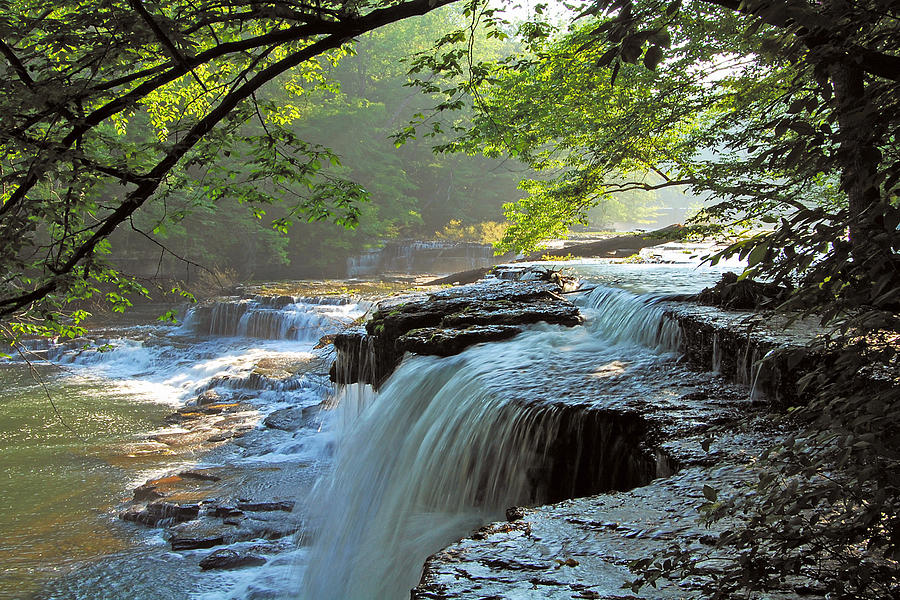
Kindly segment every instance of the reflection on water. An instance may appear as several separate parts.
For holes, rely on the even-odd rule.
[[[93,331],[93,343],[80,340],[51,344],[46,354],[51,360],[34,362],[34,369],[19,359],[0,363],[0,599],[70,600],[183,599],[216,583],[183,554],[168,552],[159,531],[125,523],[116,517],[122,503],[130,499],[132,489],[150,477],[212,459],[208,451],[194,446],[166,447],[163,443],[147,442],[147,434],[165,428],[164,417],[205,389],[217,389],[224,396],[242,394],[277,407],[279,402],[318,402],[324,392],[321,383],[311,382],[284,385],[267,375],[310,362],[314,340],[281,339],[265,340],[242,337],[197,336],[192,326],[136,325],[132,322]],[[316,319],[317,332],[332,333],[365,311],[353,305],[332,306],[333,299],[326,299],[319,307],[313,299],[304,299]],[[263,385],[272,382],[271,390],[245,385],[258,372]],[[303,308],[294,302],[287,307],[293,318]],[[35,349],[43,352],[48,344],[37,340]]]
[[[140,433],[157,427],[167,409],[159,404],[118,397],[100,382],[75,384],[59,375],[55,367],[41,364],[37,374],[48,382],[46,389],[36,382],[26,366],[0,365],[0,458],[2,465],[0,491],[0,598],[27,598],[40,589],[43,582],[72,568],[79,559],[98,557],[129,546],[129,535],[114,523],[110,510],[122,499],[127,484],[149,466],[141,460],[114,466],[106,459],[119,454],[118,445]],[[70,430],[59,420],[46,394],[51,395]]]
[[[24,363],[0,363],[0,599],[83,600],[226,598],[249,596],[237,583],[238,574],[200,574],[195,556],[169,552],[157,530],[142,529],[120,522],[114,513],[133,488],[154,473],[171,470],[204,458],[129,451],[160,426],[173,408],[203,390],[217,387],[225,394],[248,394],[273,407],[316,404],[324,392],[321,388],[279,385],[262,391],[249,376],[259,372],[269,373],[310,358],[314,340],[301,340],[298,314],[306,303],[297,301],[281,306],[250,306],[265,316],[266,330],[258,338],[285,335],[287,340],[194,336],[192,331],[159,325],[123,327],[104,331],[113,350],[103,353],[73,345],[51,351],[54,363],[38,363],[37,373],[47,386],[44,390]],[[572,266],[576,274],[592,282],[660,293],[690,293],[714,282],[723,269],[696,269],[691,265],[612,265],[601,262],[582,261]],[[329,453],[328,442],[286,433],[281,446],[247,448],[241,460],[265,464],[310,462]],[[589,327],[571,331],[534,333],[542,342],[533,346],[535,364],[545,364],[548,350],[558,351],[561,367],[592,331]],[[230,335],[251,330],[248,303],[242,301],[232,324],[212,314],[194,316],[209,331],[221,329]],[[592,372],[617,385],[621,378],[610,368],[640,372],[640,361],[613,355],[592,363]],[[361,315],[364,309],[326,304],[315,309],[315,326],[328,333],[330,319],[346,323]],[[293,569],[294,557],[272,561],[275,568]],[[60,421],[46,395],[51,394],[68,428]],[[496,348],[522,347],[520,340]],[[305,549],[299,549],[300,563],[305,563]],[[532,370],[518,363],[516,371]]]

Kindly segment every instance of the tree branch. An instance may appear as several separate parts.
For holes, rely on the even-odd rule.
[[[183,139],[173,145],[135,190],[129,193],[112,214],[108,215],[90,238],[85,241],[59,269],[59,274],[49,278],[41,285],[29,292],[0,300],[0,317],[7,316],[57,290],[65,277],[83,260],[92,254],[98,243],[109,235],[138,209],[155,193],[163,179],[196,143],[241,103],[262,86],[281,74],[322,53],[339,47],[354,37],[388,24],[413,16],[425,14],[438,7],[451,3],[456,0],[414,0],[406,3],[377,10],[362,16],[347,19],[340,23],[339,31],[263,69],[243,85],[226,95],[217,107],[212,110],[189,130]],[[125,96],[110,102],[87,117],[86,122],[96,124],[127,106],[126,99],[148,93],[163,83],[152,84],[158,79],[172,81],[172,72],[178,72],[184,67],[177,65],[172,71],[143,84]],[[75,132],[81,128],[77,127],[63,140],[71,145],[75,138]],[[8,206],[8,202],[0,210],[0,215]]]
[[[2,40],[0,40],[0,51],[10,64],[24,84],[30,89],[34,89],[34,82],[27,70],[10,46],[9,46]]]
[[[873,75],[886,79],[900,82],[900,56],[879,52],[857,45],[851,47],[840,53],[843,59],[850,59],[858,62],[859,68]],[[703,2],[732,10],[748,16],[758,17],[766,24],[781,28],[786,26],[784,12],[780,15],[773,14],[767,14],[763,11],[752,11],[747,8],[747,3],[741,0],[702,0]],[[808,49],[813,50],[834,42],[835,38],[824,33],[817,33],[814,29],[805,34],[798,33],[798,37]],[[821,16],[812,10],[801,6],[797,3],[791,3],[790,10],[796,14],[801,14],[813,20],[817,20]],[[846,43],[847,39],[837,38],[839,42]]]
[[[141,0],[128,0],[133,9],[138,13],[152,31],[155,37],[175,62],[186,68],[204,91],[209,91],[204,83],[196,74],[192,68],[186,66],[186,62],[184,57],[178,50],[153,17],[146,9],[143,5]]]

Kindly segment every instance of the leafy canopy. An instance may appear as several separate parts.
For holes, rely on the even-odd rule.
[[[302,115],[296,101],[274,102],[271,86],[279,86],[294,98],[331,87],[325,72],[349,52],[346,42],[384,25],[426,13],[454,0],[369,1],[308,3],[296,0],[201,2],[125,0],[66,0],[50,3],[14,0],[0,4],[0,63],[4,76],[0,80],[0,183],[0,316],[5,337],[38,332],[73,334],[82,312],[63,319],[64,306],[105,292],[114,303],[141,288],[104,264],[108,236],[121,224],[132,224],[135,213],[149,201],[162,203],[190,182],[202,181],[203,196],[196,201],[210,207],[228,195],[262,213],[270,203],[286,199],[290,208],[276,226],[286,229],[297,216],[309,220],[331,219],[344,226],[355,226],[365,191],[355,182],[323,172],[323,165],[336,164],[337,157],[324,147],[302,141],[289,126]]]
[[[582,221],[589,209],[624,191],[682,186],[712,203],[705,213],[714,226],[768,227],[728,248],[750,263],[742,277],[764,277],[793,289],[783,308],[812,307],[828,323],[840,316],[842,329],[815,350],[816,363],[801,382],[797,404],[782,420],[795,434],[770,451],[759,466],[759,482],[731,498],[719,497],[714,482],[704,488],[703,512],[709,523],[726,518],[725,530],[712,549],[678,540],[666,553],[635,562],[634,591],[667,577],[701,586],[709,598],[728,598],[803,587],[833,598],[897,597],[900,592],[900,524],[896,517],[900,499],[900,399],[896,374],[900,301],[900,213],[898,209],[900,101],[900,18],[895,1],[881,0],[807,2],[803,0],[602,0],[584,3],[575,27],[563,30],[545,22],[531,22],[521,29],[527,47],[508,60],[465,67],[469,80],[444,87],[447,109],[463,91],[475,98],[476,115],[443,150],[513,156],[542,171],[543,176],[522,183],[529,197],[507,209],[511,222],[503,244],[528,249]],[[423,56],[422,70],[435,70],[453,84],[461,69]]]

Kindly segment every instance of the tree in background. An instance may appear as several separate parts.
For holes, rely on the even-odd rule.
[[[66,303],[98,294],[98,284],[119,286],[106,297],[122,307],[126,293],[141,288],[103,264],[110,234],[119,226],[131,223],[136,212],[149,201],[165,205],[167,197],[192,184],[204,189],[211,204],[226,196],[252,206],[265,206],[280,198],[291,202],[278,225],[286,229],[295,216],[313,220],[330,218],[342,225],[354,226],[365,192],[358,184],[322,171],[323,164],[339,162],[332,152],[299,139],[289,127],[297,115],[294,104],[276,104],[259,96],[275,81],[298,96],[329,85],[324,71],[344,54],[347,42],[379,27],[431,11],[453,0],[411,0],[407,2],[330,2],[310,4],[297,0],[145,3],[141,0],[37,2],[15,0],[4,3],[0,18],[0,51],[5,71],[0,87],[0,113],[4,125],[0,142],[0,240],[0,312],[6,337],[42,331],[69,332],[59,313]],[[127,135],[130,122],[143,122],[156,133],[153,139]],[[218,162],[221,155],[241,162],[240,171]],[[245,129],[255,122],[258,132]]]
[[[463,84],[444,86],[447,108],[460,93],[475,97],[475,118],[444,150],[518,157],[543,175],[522,183],[529,195],[506,211],[511,222],[504,246],[529,249],[583,221],[588,210],[625,191],[686,187],[694,196],[716,200],[705,215],[725,224],[771,223],[776,229],[742,241],[729,250],[750,259],[753,272],[798,288],[792,303],[832,301],[831,315],[862,305],[896,309],[900,286],[896,261],[898,213],[895,206],[900,175],[897,146],[900,59],[895,55],[900,29],[897,12],[884,0],[850,3],[837,0],[814,6],[798,0],[667,2],[622,0],[587,4],[571,31],[537,20],[522,28],[523,53],[492,63],[448,62],[435,55],[423,56],[417,66],[424,73],[439,72],[452,82],[469,73]],[[435,89],[433,79],[421,78],[420,86]]]
[[[446,73],[451,82],[464,70],[472,75],[464,85],[446,86],[445,108],[461,93],[475,98],[476,117],[445,150],[516,156],[545,175],[525,184],[530,195],[508,210],[507,246],[530,248],[582,221],[588,211],[619,192],[684,187],[715,202],[704,212],[714,225],[772,226],[731,246],[724,254],[738,254],[750,263],[741,278],[763,277],[793,290],[781,308],[807,308],[839,329],[817,347],[817,365],[802,379],[796,406],[783,419],[793,433],[761,458],[758,481],[734,497],[719,497],[714,481],[704,488],[703,517],[710,522],[726,518],[728,525],[712,548],[679,541],[661,555],[635,562],[635,590],[666,577],[701,586],[710,598],[753,597],[755,592],[807,590],[833,598],[886,598],[900,595],[900,431],[900,388],[896,375],[900,298],[900,215],[898,211],[900,96],[900,18],[895,1],[807,0],[601,0],[582,4],[579,21],[568,31],[538,20],[523,27],[526,51],[505,61],[449,64],[426,55],[419,63],[423,73]]]
[[[370,201],[363,209],[359,226],[352,231],[340,231],[325,224],[304,231],[302,236],[291,236],[290,255],[307,258],[321,253],[322,262],[378,245],[385,239],[398,238],[431,239],[452,220],[460,220],[471,226],[502,218],[502,205],[520,197],[516,184],[524,168],[518,162],[488,158],[433,153],[431,148],[443,136],[424,137],[396,147],[391,137],[414,114],[424,112],[435,100],[408,84],[409,58],[429,50],[435,39],[441,37],[448,27],[462,22],[462,11],[454,6],[412,22],[402,22],[362,37],[355,45],[355,54],[341,61],[329,74],[339,84],[338,93],[324,92],[306,97],[305,117],[297,123],[298,136],[330,146],[341,158],[341,166],[336,169],[344,176],[360,183],[369,193]],[[515,44],[509,39],[475,47],[478,55],[485,58],[495,58],[512,50]],[[444,50],[464,50],[465,46],[451,42]]]

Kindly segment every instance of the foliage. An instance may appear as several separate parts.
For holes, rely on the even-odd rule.
[[[270,204],[288,200],[275,226],[286,230],[294,220],[331,220],[348,227],[356,224],[365,192],[358,184],[322,170],[337,159],[328,149],[300,140],[289,125],[302,114],[296,102],[272,102],[271,86],[279,86],[293,97],[334,89],[325,74],[347,53],[347,41],[385,25],[433,10],[453,0],[328,2],[311,5],[292,0],[245,3],[237,0],[220,3],[171,1],[146,5],[140,0],[64,0],[49,4],[27,0],[9,0],[0,9],[0,45],[5,75],[0,82],[0,116],[5,124],[0,139],[0,240],[0,316],[12,324],[4,326],[4,337],[36,332],[75,334],[63,324],[65,306],[103,292],[115,303],[137,284],[123,281],[104,259],[108,236],[149,202],[160,204],[165,214],[167,198],[186,194],[191,202],[212,211],[227,196],[261,216]],[[234,169],[222,156],[242,165]]]
[[[210,267],[227,265],[249,279],[343,275],[347,257],[396,237],[431,237],[451,220],[461,215],[474,222],[501,218],[501,205],[518,197],[515,173],[497,159],[432,154],[430,140],[415,140],[397,149],[389,137],[405,116],[425,109],[430,98],[404,86],[407,80],[405,58],[427,48],[460,13],[453,6],[410,22],[401,21],[359,37],[341,60],[327,69],[327,85],[308,90],[300,97],[283,89],[266,90],[267,101],[279,106],[292,106],[300,116],[286,126],[294,136],[329,152],[321,157],[322,169],[316,174],[355,182],[365,190],[368,202],[358,205],[357,225],[351,229],[323,220],[297,227],[282,227],[285,211],[277,205],[253,206],[253,218],[246,219],[248,205],[235,201],[242,196],[224,195],[213,203],[203,201],[208,178],[192,181],[189,173],[184,192],[167,196],[166,206],[145,206],[138,228],[172,250],[163,263],[163,273],[186,273],[173,254]],[[147,263],[156,264],[160,248],[139,234],[127,230],[114,235],[112,260],[120,267],[147,270]],[[217,165],[227,184],[229,174],[242,181],[249,168],[238,152],[218,158]],[[257,122],[244,125],[244,132],[261,129]],[[500,46],[484,51],[500,52]]]
[[[436,232],[435,237],[442,240],[468,242],[475,242],[487,244],[492,244],[497,242],[502,238],[506,228],[506,224],[494,221],[488,221],[477,223],[470,225],[463,225],[461,221],[457,219],[451,219],[449,223],[440,231]]]
[[[546,175],[522,184],[529,196],[508,209],[507,246],[529,249],[583,221],[588,210],[617,192],[685,186],[696,196],[715,201],[699,215],[710,225],[742,228],[761,223],[772,227],[735,241],[722,255],[737,254],[750,264],[739,283],[755,276],[794,290],[781,308],[809,308],[841,329],[806,381],[806,404],[789,413],[789,426],[801,432],[770,452],[757,486],[728,500],[707,485],[704,512],[709,521],[724,519],[726,531],[711,554],[695,547],[676,546],[665,555],[637,561],[634,590],[662,578],[703,580],[709,597],[721,598],[804,585],[835,598],[897,597],[900,490],[897,375],[873,372],[873,364],[895,368],[900,290],[898,191],[900,164],[897,142],[900,124],[900,17],[893,2],[829,0],[814,4],[789,0],[702,0],[695,2],[643,0],[599,0],[584,3],[578,27],[559,32],[547,22],[530,22],[520,29],[527,43],[522,53],[507,60],[467,66],[468,83],[447,86],[442,108],[452,108],[461,91],[471,92],[476,101],[476,118],[442,149],[517,157]],[[455,81],[461,68],[424,56],[420,65]],[[653,173],[662,183],[646,180]]]
[[[440,149],[515,156],[547,176],[522,182],[528,197],[507,209],[510,225],[503,246],[529,249],[583,221],[588,211],[617,193],[686,186],[692,195],[717,201],[702,214],[730,226],[758,222],[774,225],[774,232],[742,241],[725,252],[750,258],[753,274],[796,285],[795,305],[833,301],[835,313],[868,304],[891,309],[897,287],[897,199],[900,164],[896,143],[900,114],[900,58],[893,54],[900,29],[898,17],[877,0],[851,4],[836,0],[815,11],[801,3],[780,0],[675,2],[609,0],[586,4],[586,21],[567,33],[540,22],[521,29],[528,42],[522,53],[506,60],[470,65],[468,83],[445,87],[447,108],[462,91],[474,90],[477,112],[470,126]],[[423,56],[419,68],[435,70],[451,82],[459,79],[460,67]]]

